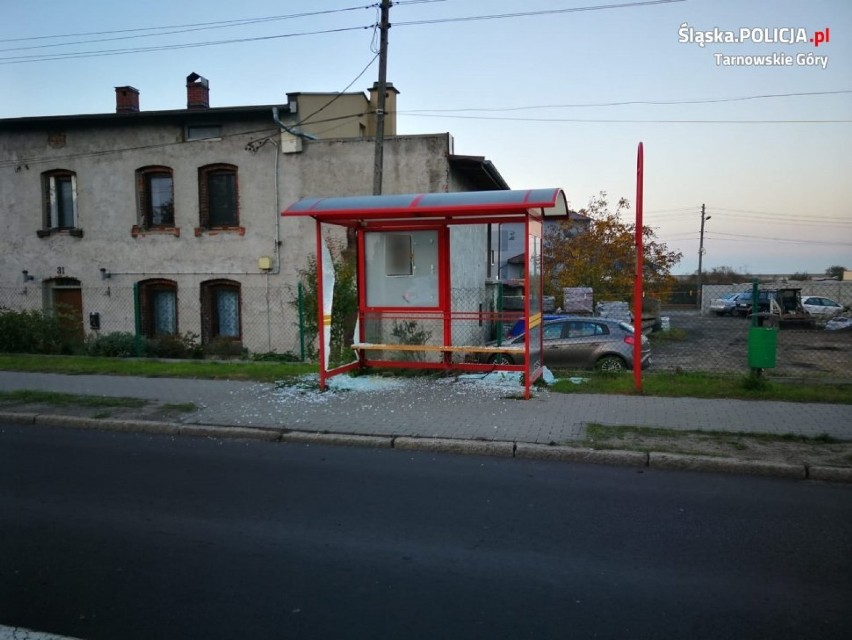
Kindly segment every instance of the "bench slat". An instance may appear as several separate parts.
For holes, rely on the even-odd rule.
[[[368,351],[372,350],[377,351],[409,351],[442,352],[485,353],[515,353],[524,351],[524,346],[465,346],[419,345],[397,344],[382,344],[356,343],[351,346],[355,350]]]

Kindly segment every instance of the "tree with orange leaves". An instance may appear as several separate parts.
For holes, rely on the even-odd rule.
[[[591,287],[596,300],[631,300],[635,273],[635,223],[624,222],[621,215],[630,209],[630,202],[624,198],[619,199],[614,211],[610,211],[606,192],[601,192],[590,200],[589,205],[578,212],[590,219],[588,230],[576,234],[571,231],[572,220],[563,220],[545,229],[543,241],[543,270],[545,295],[552,295],[561,302],[564,287]],[[665,243],[658,241],[652,228],[643,225],[644,280],[646,296],[666,301],[676,282],[670,270],[681,261],[682,252],[669,250]]]

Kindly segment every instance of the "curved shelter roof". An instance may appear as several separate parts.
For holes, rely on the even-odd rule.
[[[309,216],[320,222],[347,225],[371,221],[408,221],[420,223],[430,220],[476,223],[483,219],[500,218],[514,218],[531,215],[549,218],[569,215],[565,193],[559,188],[523,190],[466,191],[462,192],[322,198],[304,198],[296,202],[282,212],[282,216]]]

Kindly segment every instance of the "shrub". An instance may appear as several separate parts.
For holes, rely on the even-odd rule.
[[[412,320],[405,320],[401,321],[394,321],[391,335],[398,339],[399,344],[410,345],[425,345],[432,336],[432,332],[420,326],[419,322]],[[401,351],[397,357],[398,359],[407,360],[421,361],[425,360],[425,353],[419,352]]]
[[[215,357],[244,357],[247,352],[240,341],[236,341],[225,337],[215,337],[203,346],[204,355]]]
[[[67,354],[75,351],[82,341],[75,327],[80,318],[59,307],[52,314],[37,310],[26,310],[18,311],[0,308],[0,352],[9,353],[53,354]]]
[[[354,358],[350,347],[358,312],[355,260],[354,255],[348,255],[338,242],[329,237],[328,241],[333,260],[335,282],[333,298],[329,361],[331,365],[349,362]],[[305,268],[299,271],[301,290],[301,308],[304,313],[302,329],[304,333],[306,356],[309,360],[315,360],[318,356],[318,341],[319,333],[317,321],[318,302],[316,293],[316,283],[318,273],[316,255],[309,255]],[[299,294],[293,290],[289,303],[293,309],[300,309]]]
[[[182,359],[189,358],[200,359],[203,355],[203,350],[198,340],[199,336],[191,332],[188,332],[183,335],[178,334],[159,336],[149,340],[149,355],[153,357]]]
[[[113,332],[90,337],[86,344],[86,353],[91,356],[108,357],[126,357],[143,356],[148,353],[149,347],[147,339],[141,336],[137,337],[131,332]],[[139,350],[137,354],[137,339],[139,343]]]
[[[281,353],[271,352],[266,352],[264,353],[256,353],[251,355],[251,360],[257,362],[300,362],[300,357],[290,352]]]

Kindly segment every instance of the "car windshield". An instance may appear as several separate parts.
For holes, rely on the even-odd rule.
[[[619,327],[623,330],[627,332],[632,333],[634,332],[634,327],[631,325],[625,322],[619,322]]]

